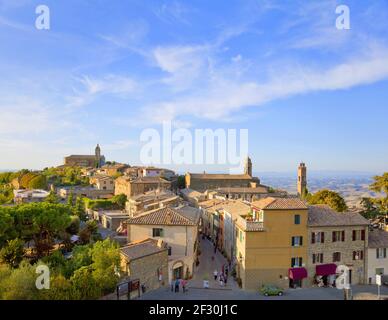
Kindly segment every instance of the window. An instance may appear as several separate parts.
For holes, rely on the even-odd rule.
[[[376,258],[379,259],[384,259],[388,256],[387,255],[386,256],[387,252],[386,248],[377,248],[376,251]]]
[[[341,253],[339,252],[334,252],[333,255],[333,262],[340,262],[341,260]]]
[[[345,231],[333,231],[332,234],[332,242],[344,242],[345,240]]]
[[[294,216],[294,224],[299,225],[301,220],[300,216],[301,215],[297,214],[295,215]]]
[[[363,253],[365,253],[361,250],[357,250],[359,251],[353,251],[353,260],[363,260]]]
[[[358,240],[364,241],[365,239],[365,230],[353,230],[352,233],[352,241],[360,241]]]
[[[303,237],[301,236],[296,236],[292,237],[291,245],[294,247],[302,246],[303,244]]]
[[[153,237],[163,237],[163,229],[161,228],[154,228],[152,229],[153,233]]]
[[[384,275],[384,268],[376,268],[375,271],[376,275]]]
[[[172,250],[171,246],[168,246],[168,255],[171,256],[172,254]]]
[[[324,238],[325,234],[324,232],[312,232],[311,237],[311,242],[312,244],[317,243],[324,243],[325,237]]]
[[[303,262],[303,261],[302,257],[293,257],[291,260],[291,267],[301,267]]]
[[[258,221],[260,222],[264,222],[264,214],[263,210],[260,210],[259,213]]]
[[[323,253],[315,253],[317,254],[312,254],[312,263],[314,264],[319,263],[323,263]]]

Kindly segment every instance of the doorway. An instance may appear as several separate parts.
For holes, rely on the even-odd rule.
[[[175,268],[173,271],[174,279],[182,279],[183,275],[183,266],[182,266]]]

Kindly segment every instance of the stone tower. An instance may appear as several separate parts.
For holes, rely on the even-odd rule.
[[[95,149],[96,166],[96,167],[100,167],[101,165],[101,150],[99,145],[98,143]]]
[[[297,187],[298,195],[301,196],[303,195],[307,187],[307,169],[305,165],[305,163],[301,162],[298,168],[298,176]]]
[[[246,160],[244,168],[244,174],[246,174],[252,177],[252,162],[250,158],[249,159],[249,155],[246,159]]]

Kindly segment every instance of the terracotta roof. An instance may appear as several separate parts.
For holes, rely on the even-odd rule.
[[[197,225],[197,221],[189,218],[182,212],[177,209],[170,208],[166,207],[167,208],[162,208],[146,212],[142,214],[132,218],[128,219],[128,224],[154,225],[169,225],[192,226]]]
[[[160,177],[147,176],[145,177],[139,177],[133,180],[132,182],[135,183],[170,183],[170,182]]]
[[[270,210],[268,209],[277,210],[288,210],[307,209],[306,205],[303,201],[298,198],[284,198],[266,197],[268,198],[264,198],[257,201],[252,202],[252,206],[259,209],[263,209]]]
[[[312,206],[309,206],[308,215],[308,226],[350,226],[357,225],[359,226],[364,225],[370,225],[369,221],[363,217],[359,214],[354,212],[337,212],[332,209],[326,205],[316,205]]]
[[[149,238],[138,242],[129,243],[128,245],[121,248],[120,247],[120,252],[124,255],[131,260],[137,259],[146,256],[158,253],[167,250],[167,244],[163,242],[161,247],[158,246],[158,240],[153,239]]]
[[[373,230],[369,232],[368,243],[368,247],[371,248],[388,248],[388,232],[380,229],[376,229],[378,230]]]
[[[191,177],[193,179],[204,179],[212,180],[210,179],[218,180],[222,179],[227,180],[252,180],[256,179],[247,174],[234,174],[236,175],[228,174],[196,174],[188,173]]]
[[[218,191],[221,193],[268,193],[268,187],[260,185],[261,186],[253,187],[233,187],[227,188],[229,187],[224,187],[216,189],[216,191]]]

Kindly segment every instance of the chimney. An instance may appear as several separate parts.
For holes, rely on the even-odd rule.
[[[167,224],[171,224],[172,220],[171,214],[169,210],[166,216],[166,222]]]

